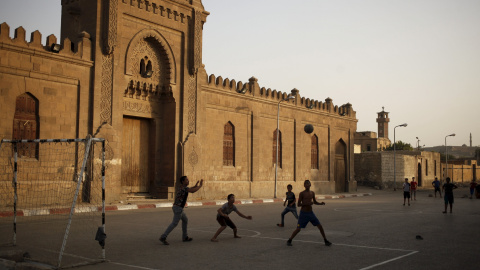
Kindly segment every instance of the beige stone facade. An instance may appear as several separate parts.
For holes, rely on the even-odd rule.
[[[129,193],[149,193],[160,198],[172,199],[176,181],[182,175],[188,175],[193,183],[202,178],[207,180],[202,190],[192,195],[191,200],[223,198],[230,192],[242,198],[271,197],[275,195],[275,185],[279,197],[283,196],[287,184],[292,184],[297,192],[301,190],[305,179],[312,180],[313,190],[322,193],[343,192],[355,189],[354,172],[354,137],[357,122],[355,112],[350,104],[334,105],[332,100],[318,101],[303,97],[297,89],[286,93],[259,86],[257,79],[253,77],[246,82],[225,79],[207,74],[202,61],[202,31],[208,15],[200,0],[141,1],[137,0],[62,0],[62,18],[61,41],[50,35],[42,45],[40,32],[33,32],[28,42],[23,28],[16,29],[14,38],[9,37],[8,21],[0,26],[0,137],[10,139],[15,134],[12,126],[17,98],[26,93],[38,104],[38,121],[37,138],[81,138],[100,130],[97,136],[107,139],[107,201],[121,200]],[[277,109],[279,105],[280,154],[277,181],[275,181],[274,139],[277,126]],[[306,124],[314,125],[314,132],[308,135],[303,129]],[[61,51],[52,51],[52,44],[61,43]],[[288,95],[294,96],[293,100],[283,101]]]
[[[473,180],[477,181],[477,184],[480,177],[480,168],[476,160],[471,159],[467,160],[456,161],[456,160],[448,162],[448,175],[454,183],[461,183],[467,185]],[[447,174],[447,164],[443,161],[441,165],[442,175],[444,179]]]
[[[432,188],[431,183],[437,178],[442,180],[442,170],[440,162],[440,154],[435,152],[417,151],[395,151],[383,151],[381,152],[374,152],[355,154],[355,178],[358,183],[362,185],[373,186],[377,186],[383,188],[393,188],[396,184],[396,188],[400,188],[405,178],[411,179],[415,177],[420,188]],[[396,162],[394,167],[394,159]]]

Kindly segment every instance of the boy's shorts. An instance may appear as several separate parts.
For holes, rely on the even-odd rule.
[[[453,204],[454,202],[454,198],[453,194],[445,194],[444,198],[445,204]]]
[[[308,212],[300,211],[300,214],[298,219],[297,228],[305,228],[310,221],[314,227],[320,225],[320,223],[318,219],[315,215],[313,211],[312,212]]]
[[[410,192],[406,191],[404,191],[404,198],[410,198]]]
[[[226,218],[222,216],[218,215],[217,214],[217,219],[218,223],[222,226],[228,226],[233,229],[236,229],[236,225],[232,222],[230,218]]]

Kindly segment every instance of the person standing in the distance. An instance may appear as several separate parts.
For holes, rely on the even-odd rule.
[[[412,200],[416,200],[416,193],[418,184],[415,180],[415,177],[412,177],[412,181],[410,183],[411,196]]]
[[[408,183],[408,178],[405,178],[405,182],[403,184],[404,198],[404,202],[403,204],[405,207],[405,203],[408,198],[408,206],[410,206],[410,183]]]
[[[474,198],[473,197],[474,191],[475,193],[475,189],[477,185],[477,184],[475,180],[476,179],[473,179],[470,184],[470,199]]]
[[[324,201],[320,203],[316,201],[315,194],[313,191],[310,191],[311,184],[309,180],[305,180],[304,184],[305,190],[300,193],[298,201],[298,206],[301,207],[300,213],[296,230],[292,234],[287,243],[288,246],[292,246],[292,241],[295,236],[299,233],[302,228],[305,228],[308,223],[311,222],[313,226],[317,226],[324,240],[325,246],[330,246],[333,244],[327,240],[322,226],[318,219],[315,215],[312,209],[312,204],[321,205],[325,205]]]
[[[188,193],[194,193],[200,189],[203,185],[203,179],[197,182],[194,187],[188,187],[189,183],[189,180],[187,176],[182,176],[180,179],[180,188],[176,194],[174,203],[172,209],[174,214],[173,219],[171,223],[166,230],[161,236],[159,240],[165,245],[169,245],[166,239],[169,234],[178,224],[181,219],[182,221],[182,242],[189,242],[194,240],[188,236],[187,228],[188,224],[188,219],[184,211],[184,207],[187,201]]]
[[[282,211],[281,216],[281,223],[276,225],[279,227],[284,227],[284,217],[288,212],[292,212],[292,213],[297,220],[298,220],[298,216],[296,208],[296,200],[295,195],[292,191],[293,186],[290,183],[287,187],[286,198],[284,202],[284,206],[286,205],[285,209]]]
[[[450,206],[450,213],[452,213],[452,209],[454,201],[453,190],[459,187],[452,183],[450,183],[450,178],[448,177],[446,178],[446,182],[443,186],[442,189],[444,190],[444,194],[445,208],[443,212],[444,214],[447,213],[447,209],[448,203]]]
[[[432,187],[433,186],[435,190],[434,193],[436,199],[436,194],[438,190],[439,194],[439,195],[441,199],[442,195],[440,187],[440,182],[436,176],[435,179],[432,183]]]

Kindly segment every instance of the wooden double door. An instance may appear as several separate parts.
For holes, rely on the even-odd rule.
[[[151,134],[152,126],[150,119],[128,117],[124,117],[123,120],[122,156],[122,178],[121,180],[123,193],[145,193],[150,191],[150,184],[152,165],[151,167],[152,155],[155,148],[154,142]]]

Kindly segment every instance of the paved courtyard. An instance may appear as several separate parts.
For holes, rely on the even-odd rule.
[[[469,192],[465,188],[454,190],[456,195],[453,213],[443,214],[443,199],[431,197],[432,190],[421,190],[410,206],[403,206],[402,191],[381,191],[360,187],[359,193],[371,192],[372,196],[325,200],[326,206],[314,206],[314,210],[324,227],[328,239],[334,244],[330,247],[325,246],[318,230],[310,225],[298,234],[291,248],[285,244],[295,227],[296,221],[291,214],[287,214],[284,228],[277,227],[283,206],[280,202],[236,205],[243,214],[253,216],[253,220],[242,219],[234,213],[230,214],[237,225],[241,239],[234,239],[231,229],[227,228],[219,237],[218,244],[209,241],[219,226],[215,219],[217,206],[186,207],[189,222],[189,236],[195,240],[187,243],[181,242],[181,224],[168,236],[169,246],[162,245],[157,239],[171,222],[172,212],[170,208],[165,208],[107,212],[106,223],[106,254],[107,262],[74,268],[83,270],[98,269],[283,269],[470,269],[479,269],[479,264],[474,262],[480,251],[478,244],[480,229],[480,199],[461,198]],[[65,261],[79,253],[74,250],[83,248],[82,241],[92,241],[87,237],[74,242],[65,256]],[[46,228],[53,226],[45,221],[31,226]],[[1,224],[2,234],[8,226],[3,218]],[[421,236],[421,240],[415,238]]]

